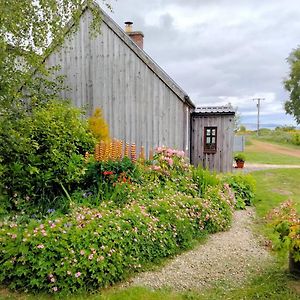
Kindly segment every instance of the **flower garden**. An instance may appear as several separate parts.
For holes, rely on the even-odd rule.
[[[1,284],[16,290],[66,294],[82,291],[94,291],[114,284],[149,266],[192,247],[194,241],[203,239],[206,235],[228,229],[234,209],[240,209],[250,204],[254,196],[254,183],[251,176],[236,174],[217,175],[189,165],[184,152],[159,146],[147,160],[142,147],[138,154],[135,145],[130,145],[107,138],[107,128],[105,141],[100,141],[99,128],[95,136],[95,121],[90,128],[78,110],[65,103],[50,102],[43,107],[36,108],[31,114],[19,119],[8,119],[1,121],[0,157],[1,201],[0,242]]]

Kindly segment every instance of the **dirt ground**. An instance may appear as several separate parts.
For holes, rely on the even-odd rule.
[[[273,153],[287,155],[300,158],[300,149],[290,149],[286,147],[278,145],[260,141],[253,139],[251,140],[252,144],[253,145],[247,146],[247,150],[252,152],[271,152]]]

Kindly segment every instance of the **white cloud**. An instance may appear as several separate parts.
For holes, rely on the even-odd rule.
[[[234,105],[246,116],[256,115],[256,106],[250,99],[257,96],[267,98],[262,105],[262,119],[265,115],[269,120],[274,114],[274,121],[279,122],[278,114],[283,115],[282,120],[286,121],[283,108],[283,102],[288,98],[282,84],[283,78],[288,72],[288,66],[285,60],[293,48],[297,47],[299,43],[300,21],[300,6],[298,0],[274,0],[270,1],[252,0],[184,0],[120,0],[112,3],[115,12],[112,16],[123,28],[123,20],[132,20],[136,29],[144,31],[145,35],[145,49],[170,75],[190,96],[197,105],[218,104],[230,102]]]

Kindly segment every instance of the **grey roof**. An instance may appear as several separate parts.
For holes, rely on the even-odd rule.
[[[194,114],[201,115],[233,115],[236,113],[235,109],[231,106],[208,106],[206,107],[197,107],[194,112]]]

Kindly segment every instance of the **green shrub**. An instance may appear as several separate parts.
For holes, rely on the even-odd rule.
[[[300,133],[293,133],[292,136],[291,143],[295,145],[299,145],[298,146],[300,145]]]
[[[214,232],[227,228],[230,223],[231,209],[227,202],[214,191],[207,200],[181,195],[139,203],[135,201],[119,209],[115,209],[113,202],[104,202],[98,208],[76,207],[67,215],[60,216],[50,215],[41,220],[32,220],[21,223],[17,220],[1,223],[0,238],[0,260],[1,266],[0,283],[8,285],[11,289],[26,289],[38,291],[71,293],[83,290],[93,290],[110,285],[128,276],[128,274],[137,270],[148,264],[177,253],[191,246],[193,239],[201,238],[208,232]]]
[[[32,110],[32,114],[20,117],[15,119],[10,116],[1,118],[0,123],[0,161],[2,165],[0,172],[0,179],[4,188],[3,192],[10,200],[10,209],[21,209],[28,206],[43,207],[51,207],[58,204],[56,197],[62,194],[62,185],[68,190],[72,190],[80,181],[84,172],[83,156],[86,151],[90,151],[94,145],[94,140],[91,135],[87,130],[87,123],[82,119],[81,112],[77,109],[72,107],[66,102],[51,101],[43,106],[36,107]]]
[[[229,174],[231,175],[227,175],[223,178],[223,182],[228,184],[233,191],[234,191],[236,200],[236,208],[241,209],[245,208],[246,205],[251,205],[255,195],[255,186],[256,184],[254,179],[251,175],[237,174]]]
[[[286,254],[286,252],[289,252],[292,259],[296,262],[300,262],[300,216],[297,212],[295,208],[295,204],[292,200],[288,200],[280,204],[280,206],[274,209],[269,213],[267,217],[270,221],[270,224],[273,228],[275,235],[273,238],[273,248],[283,254]]]
[[[209,187],[214,187],[220,185],[220,181],[216,174],[204,169],[199,166],[198,167],[193,169],[192,178],[197,187],[199,197],[205,197],[205,195]]]
[[[82,184],[79,192],[75,192],[80,195],[76,199],[85,198],[89,197],[89,204],[96,205],[105,200],[111,200],[119,205],[124,205],[129,199],[132,183],[140,182],[140,170],[139,166],[131,161],[128,157],[124,157],[121,161],[97,161],[90,159],[86,166],[86,170]]]

